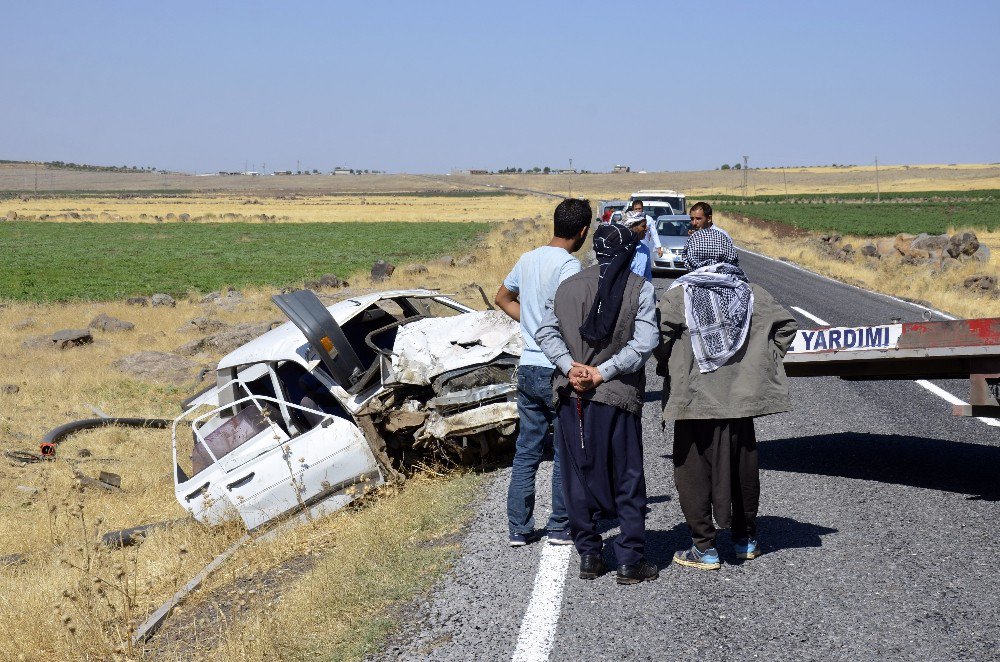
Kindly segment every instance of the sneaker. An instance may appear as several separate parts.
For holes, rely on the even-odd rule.
[[[547,533],[548,544],[553,545],[573,545],[573,540],[569,529],[564,529],[562,530],[549,530]]]
[[[511,547],[523,547],[532,543],[539,539],[533,530],[531,533],[514,533],[510,534],[509,542]]]
[[[751,560],[759,557],[762,553],[757,540],[744,538],[745,539],[737,539],[733,541],[737,559]]]
[[[694,544],[690,549],[676,552],[674,556],[674,562],[679,565],[704,570],[716,570],[721,568],[721,562],[718,553],[714,547],[710,548],[704,552],[699,551]]]
[[[617,583],[623,585],[631,585],[640,583],[644,581],[651,581],[656,580],[659,576],[658,567],[644,559],[637,564],[631,565],[619,565],[617,571]]]

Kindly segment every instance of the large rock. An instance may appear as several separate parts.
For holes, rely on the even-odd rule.
[[[976,236],[973,232],[957,233],[950,238],[947,248],[947,252],[951,257],[958,258],[963,255],[971,256],[975,254],[980,245]]]
[[[477,258],[475,254],[470,254],[463,257],[456,261],[456,266],[463,267],[471,266],[473,264],[477,262]]]
[[[879,257],[879,253],[878,249],[876,245],[870,242],[861,245],[860,252],[863,256],[870,257]]]
[[[151,305],[154,307],[176,307],[176,300],[168,294],[162,293],[157,293],[151,296]]]
[[[199,354],[224,355],[260,336],[269,331],[281,322],[271,321],[260,323],[243,323],[235,325],[229,329],[189,342],[176,349],[176,353],[189,356]]]
[[[48,348],[67,349],[92,343],[94,338],[88,329],[68,329],[59,331],[47,336],[40,336],[27,339],[22,344],[23,347],[30,348]]]
[[[412,264],[404,267],[403,272],[408,275],[413,275],[427,273],[428,269],[426,265],[420,264]]]
[[[932,251],[942,251],[946,249],[950,242],[950,238],[947,234],[935,235],[929,235],[924,233],[917,236],[910,244],[911,248]]]
[[[126,304],[132,306],[145,307],[150,305],[150,298],[143,296],[137,296],[135,297],[130,297],[126,299]]]
[[[100,313],[89,323],[88,327],[106,332],[125,331],[134,329],[134,324],[130,322],[124,321],[110,316],[105,313]]]
[[[112,367],[119,371],[139,380],[179,385],[196,381],[203,374],[202,368],[199,364],[185,357],[170,353],[150,351],[145,351],[123,357],[112,363]]]
[[[962,285],[967,289],[980,292],[989,292],[996,289],[997,284],[996,279],[992,276],[984,274],[976,274],[965,279]]]
[[[879,255],[883,257],[887,257],[893,254],[897,254],[898,252],[895,247],[895,238],[880,238],[876,240],[875,244]]]
[[[371,271],[371,277],[374,282],[380,282],[386,280],[391,276],[395,269],[395,266],[383,260],[379,260],[373,264]]]
[[[438,258],[434,263],[447,267],[451,267],[455,265],[455,257],[448,255]]]
[[[990,261],[991,253],[989,247],[984,244],[980,244],[978,249],[972,256],[972,258],[982,263],[987,263]]]

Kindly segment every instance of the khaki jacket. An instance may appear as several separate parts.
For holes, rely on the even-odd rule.
[[[683,287],[670,289],[659,303],[661,344],[653,353],[659,363],[656,373],[664,375],[663,406],[663,419],[725,419],[763,416],[790,410],[787,381],[782,359],[792,342],[798,327],[793,317],[762,287],[753,283],[754,307],[750,328],[745,345],[727,363],[714,372],[701,374],[694,356],[689,333],[685,321]]]

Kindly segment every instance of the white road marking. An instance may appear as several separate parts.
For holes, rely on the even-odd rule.
[[[954,405],[967,405],[968,403],[936,385],[925,380],[916,380],[916,383],[930,392],[940,397],[946,401]],[[995,418],[977,417],[978,420],[988,425],[996,427],[1000,427],[1000,422]]]
[[[520,627],[516,648],[512,658],[513,662],[543,662],[548,660],[552,647],[561,609],[563,591],[570,558],[575,548],[571,545],[551,545],[543,543],[543,547],[531,597]]]
[[[831,324],[814,315],[803,309],[795,306],[791,306],[791,309],[801,314],[811,320],[822,326],[832,326]]]
[[[931,393],[954,405],[967,405],[967,403],[944,389],[926,380],[916,380],[915,383]],[[822,326],[832,326],[830,323],[818,317],[799,307],[791,306],[791,309],[814,321]],[[1000,421],[995,418],[977,417],[978,420],[988,425],[995,427],[1000,427]]]

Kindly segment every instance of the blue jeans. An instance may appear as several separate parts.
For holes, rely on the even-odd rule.
[[[553,438],[548,429],[555,421],[552,388],[553,369],[539,366],[523,365],[518,368],[518,410],[520,418],[520,429],[516,444],[508,493],[507,506],[510,533],[529,534],[534,530],[535,477],[544,452],[548,448],[553,447]],[[568,528],[568,519],[562,485],[559,448],[555,445],[552,478],[552,512],[546,528],[550,531],[561,531]]]

